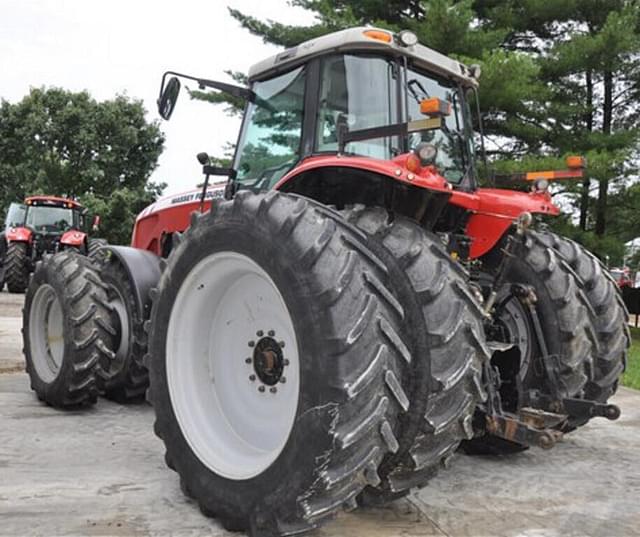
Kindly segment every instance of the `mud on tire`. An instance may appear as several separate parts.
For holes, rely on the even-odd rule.
[[[363,505],[375,505],[395,499],[413,487],[423,486],[453,454],[461,441],[473,437],[472,419],[476,405],[485,398],[481,383],[482,366],[489,355],[483,340],[482,313],[479,305],[467,288],[467,273],[451,260],[438,237],[429,233],[412,221],[402,217],[391,218],[385,209],[356,206],[344,211],[345,217],[368,235],[371,247],[391,269],[389,287],[405,308],[406,316],[402,333],[413,352],[414,362],[405,365],[402,378],[411,402],[407,412],[402,416],[399,436],[400,450],[387,456],[380,469],[382,483],[377,487],[367,487],[359,499]]]
[[[182,489],[196,500],[204,514],[217,517],[227,529],[248,531],[252,536],[296,533],[312,529],[343,506],[355,507],[355,498],[366,485],[379,484],[378,466],[386,454],[397,450],[398,400],[405,401],[396,374],[398,363],[411,358],[399,334],[400,317],[396,305],[379,278],[386,270],[382,262],[358,240],[341,220],[330,218],[304,200],[273,191],[260,196],[240,191],[232,201],[216,204],[208,215],[194,218],[180,245],[173,251],[161,279],[150,322],[150,398],[156,413],[155,433],[165,442],[167,464],[179,473]],[[224,461],[215,454],[202,455],[203,449],[188,420],[197,420],[212,376],[218,380],[215,390],[219,401],[225,401],[225,378],[219,363],[247,369],[240,380],[233,385],[232,407],[238,408],[260,397],[266,410],[279,408],[265,417],[265,424],[250,417],[263,410],[254,406],[241,418],[258,427],[280,427],[278,415],[291,415],[291,421],[281,431],[266,460],[249,457],[246,465],[237,464],[244,452],[224,448]],[[211,357],[216,339],[209,334],[216,333],[219,341],[227,341],[224,363],[214,355],[209,365],[189,358],[199,353]],[[260,394],[262,374],[274,372],[276,360],[286,373],[286,384],[281,378]],[[207,429],[211,441],[225,446],[224,430],[204,424],[198,431]],[[197,309],[226,296],[231,296],[229,308],[216,307],[207,314]],[[188,379],[193,393],[206,393],[202,398],[181,396],[180,379]],[[228,273],[244,271],[241,284],[223,271],[224,264],[241,267]],[[239,418],[232,423],[251,441],[256,439]],[[273,308],[285,321],[261,317]],[[279,397],[292,397],[292,406],[277,406]],[[266,353],[257,349],[274,344],[269,338],[279,344]],[[268,355],[272,364],[266,369],[260,368]],[[214,327],[208,320],[225,314]],[[206,278],[210,271],[219,271],[213,281]],[[241,295],[253,286],[262,290]],[[277,321],[284,329],[267,326]],[[226,284],[214,284],[224,276]],[[259,301],[273,292],[272,299]],[[230,312],[237,303],[241,309]],[[179,332],[179,342],[172,342]]]
[[[98,393],[95,376],[95,369],[100,360],[110,360],[112,355],[109,349],[111,334],[108,322],[109,312],[103,305],[106,298],[95,269],[85,257],[71,250],[46,258],[38,264],[27,291],[23,313],[23,338],[27,372],[30,378],[32,388],[40,399],[55,407],[64,408],[95,404]]]

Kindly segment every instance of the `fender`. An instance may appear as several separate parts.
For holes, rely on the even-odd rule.
[[[453,188],[443,177],[427,168],[423,168],[419,173],[410,171],[406,166],[410,153],[397,156],[392,160],[384,160],[366,157],[335,155],[326,155],[307,158],[280,179],[273,189],[279,190],[299,175],[312,170],[322,168],[357,168],[390,178],[404,184],[450,194]]]
[[[61,245],[73,247],[80,248],[84,245],[87,239],[86,233],[80,231],[74,230],[69,230],[64,233],[61,237],[60,242]]]
[[[111,258],[110,262],[114,262],[113,257],[124,267],[132,284],[135,294],[136,306],[143,319],[149,319],[151,300],[151,289],[157,286],[161,276],[161,270],[160,266],[161,258],[153,253],[148,251],[126,246],[115,246],[110,245],[102,247],[102,249],[111,253]]]
[[[534,192],[530,193],[497,189],[481,188],[472,193],[458,191],[454,191],[450,199],[451,204],[468,209],[472,214],[467,223],[466,233],[472,240],[470,251],[470,258],[474,259],[480,257],[490,251],[519,216],[525,212],[557,216],[561,210],[553,204],[551,196],[548,192]]]
[[[7,243],[12,242],[22,242],[31,243],[33,233],[30,229],[23,227],[18,227],[16,228],[8,228],[5,233],[5,236]]]

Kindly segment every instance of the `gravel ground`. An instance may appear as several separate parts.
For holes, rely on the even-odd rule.
[[[0,293],[0,374],[0,426],[0,536],[79,535],[104,536],[168,535],[175,536],[231,536],[213,521],[203,517],[193,503],[181,494],[177,476],[164,465],[162,443],[152,434],[153,410],[145,405],[123,407],[101,399],[95,408],[84,411],[60,412],[41,404],[30,390],[23,368],[20,336],[22,296]],[[311,537],[418,537],[435,535],[528,537],[640,535],[640,471],[638,465],[640,438],[640,392],[621,388],[614,400],[624,411],[619,421],[594,420],[578,432],[567,436],[553,451],[532,450],[506,458],[460,456],[426,488],[384,508],[357,511],[339,516],[337,520],[314,533]]]

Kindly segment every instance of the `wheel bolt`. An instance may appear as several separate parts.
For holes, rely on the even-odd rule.
[[[256,334],[258,337],[262,337],[264,334],[265,333],[261,330],[258,330]]]
[[[262,393],[263,392],[265,392],[265,386],[262,385],[258,387],[258,391]]]
[[[286,366],[290,365],[288,364],[290,363],[288,359],[284,359],[283,361],[283,365]]]
[[[286,383],[286,377],[282,376],[280,379],[281,384],[282,383]]]
[[[249,380],[251,381],[255,381],[256,380],[256,376],[253,374],[249,376]]]
[[[275,336],[275,331],[273,330],[269,330],[268,332],[268,336],[272,337]]]
[[[253,341],[249,341],[248,344],[249,347],[253,347],[255,346],[255,342]]]
[[[281,341],[278,343],[281,348],[284,348],[285,346],[285,342],[283,341]]]
[[[252,358],[249,357],[245,359],[245,361],[247,364],[251,364],[252,362]]]
[[[277,388],[275,387],[271,387],[270,390],[271,393],[275,394],[277,392]]]

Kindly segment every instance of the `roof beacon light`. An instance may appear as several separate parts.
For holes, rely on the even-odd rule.
[[[408,30],[402,30],[397,36],[397,40],[399,44],[405,47],[412,47],[418,43],[418,39],[417,35],[413,32]]]
[[[368,38],[388,43],[392,43],[392,34],[386,31],[378,30],[370,29],[372,30],[366,30],[362,33]]]

